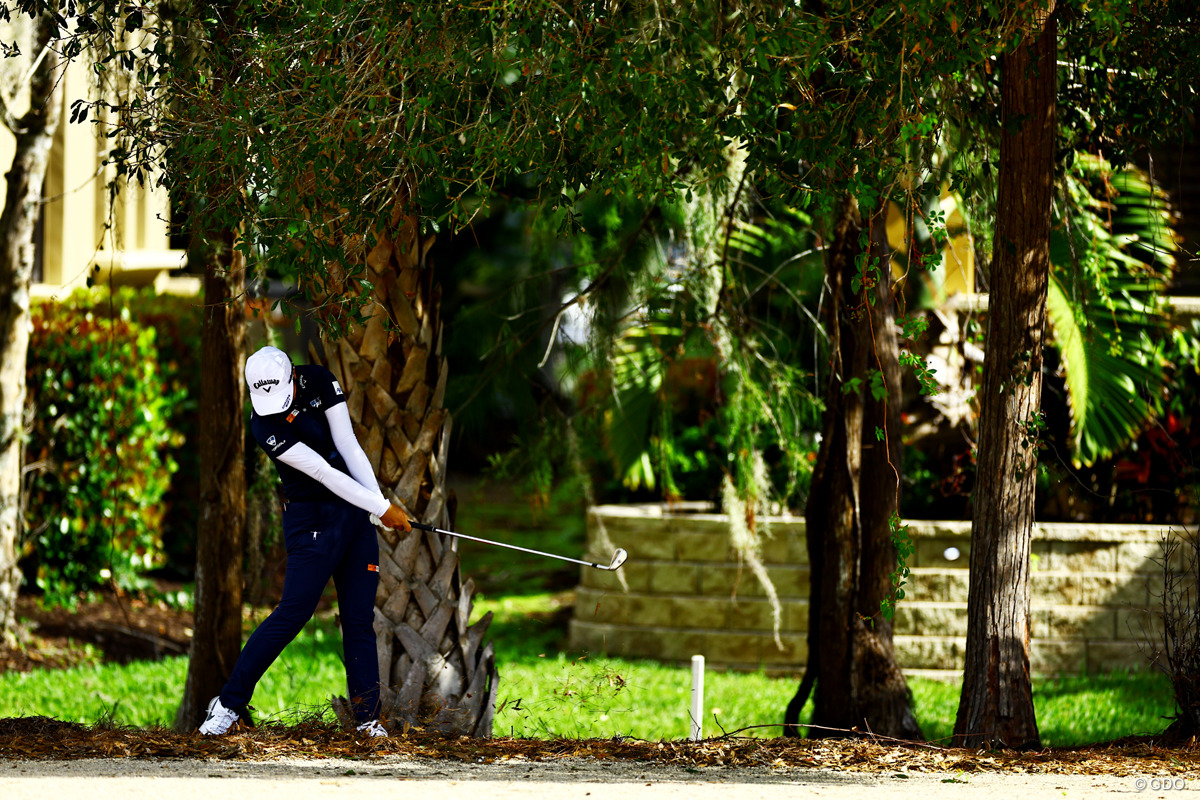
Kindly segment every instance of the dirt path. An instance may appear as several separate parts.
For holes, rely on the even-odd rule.
[[[469,800],[675,800],[719,796],[720,800],[776,800],[782,797],[814,797],[853,800],[956,800],[963,797],[1046,798],[1096,798],[1129,795],[1150,798],[1184,797],[1200,788],[1200,781],[1151,776],[978,774],[918,773],[870,774],[808,768],[682,767],[563,758],[550,763],[515,760],[491,764],[467,764],[397,756],[366,761],[338,759],[256,761],[95,759],[64,761],[0,761],[0,799],[15,800],[207,800],[211,798],[249,798],[271,800],[383,800],[387,798],[465,798]],[[1169,788],[1152,789],[1165,781]]]

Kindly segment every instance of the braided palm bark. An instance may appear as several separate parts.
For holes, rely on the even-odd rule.
[[[373,288],[365,326],[353,325],[342,339],[324,341],[324,354],[313,353],[314,359],[325,363],[346,390],[349,411],[357,434],[386,495],[402,504],[412,518],[442,528],[451,527],[451,505],[444,486],[452,419],[443,405],[448,371],[442,352],[440,293],[427,257],[434,238],[420,235],[413,217],[398,217],[364,258]],[[380,578],[375,613],[383,723],[391,730],[403,732],[415,728],[455,735],[491,737],[498,679],[492,643],[482,645],[492,614],[470,624],[474,582],[461,579],[456,542],[449,537],[415,531],[409,534],[379,528]],[[353,718],[345,698],[335,697],[332,703],[340,719],[348,724]],[[336,275],[330,275],[325,291],[336,288]]]

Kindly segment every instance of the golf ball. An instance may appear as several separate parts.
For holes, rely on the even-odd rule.
[[[954,561],[958,559],[961,554],[958,548],[952,546],[945,549],[944,554],[944,558],[949,561]]]

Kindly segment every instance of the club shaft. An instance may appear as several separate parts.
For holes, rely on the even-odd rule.
[[[410,520],[412,528],[432,532],[472,541],[527,553],[540,556],[569,562],[601,569],[610,569],[607,565],[592,562],[518,546],[501,542],[471,536],[439,528]]]

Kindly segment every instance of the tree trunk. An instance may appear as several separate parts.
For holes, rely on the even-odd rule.
[[[1056,24],[1052,17],[1041,19],[1042,29],[1031,32],[1017,50],[1001,59],[1002,122],[999,187],[986,353],[980,397],[981,409],[970,567],[967,644],[963,685],[955,729],[955,745],[967,747],[993,746],[1036,747],[1040,744],[1030,685],[1029,559],[1033,518],[1042,371],[1042,348],[1049,269],[1052,185],[1054,175]]]
[[[206,255],[204,288],[205,310],[202,328],[202,370],[204,377],[201,393],[199,447],[201,499],[198,526],[194,631],[184,694],[174,725],[180,730],[195,730],[203,719],[207,702],[219,693],[233,669],[241,648],[243,534],[246,514],[246,488],[244,466],[244,363],[245,315],[243,305],[245,278],[243,256],[232,249],[228,238],[220,250]]]
[[[859,236],[862,222],[853,200],[846,199],[837,222],[827,268],[830,287],[829,326],[832,362],[827,386],[825,427],[806,510],[811,587],[809,618],[809,655],[804,680],[785,717],[785,733],[797,734],[796,722],[814,682],[816,687],[811,736],[843,735],[849,729],[903,738],[921,738],[921,732],[911,712],[908,688],[894,657],[891,622],[882,618],[880,606],[891,590],[890,575],[897,561],[888,522],[897,509],[900,386],[897,342],[894,329],[894,302],[890,289],[890,259],[882,210],[877,213],[870,226],[871,258],[881,271],[879,284],[854,294],[850,281],[861,275]],[[881,368],[888,393],[883,402],[872,398],[870,372]],[[887,429],[889,451],[875,433]],[[848,381],[859,378],[863,383],[851,391]],[[868,292],[875,296],[875,305],[865,306]]]
[[[47,50],[30,83],[30,110],[19,120],[12,166],[6,176],[6,200],[0,219],[0,321],[0,640],[11,637],[16,624],[15,607],[21,579],[18,567],[18,539],[23,525],[20,503],[24,436],[23,415],[26,393],[25,375],[30,323],[30,286],[35,258],[34,232],[42,209],[43,184],[52,143],[60,120],[63,101],[61,61],[55,50],[48,50],[55,27],[52,15],[43,15],[38,21],[33,59]]]
[[[326,342],[324,358],[347,391],[349,410],[361,443],[384,489],[403,504],[414,519],[443,528],[451,527],[452,501],[445,488],[451,419],[443,405],[448,371],[441,349],[440,291],[427,258],[432,238],[419,235],[415,218],[398,213],[365,259],[373,287],[372,312],[365,326],[354,326],[344,338]],[[421,728],[454,735],[490,737],[498,681],[492,644],[482,645],[491,614],[469,626],[474,584],[461,581],[456,541],[417,531],[405,536],[380,528],[381,565],[375,614],[384,722],[393,729]],[[333,700],[340,718],[351,719],[343,698]],[[407,198],[397,197],[397,209],[404,209]]]

